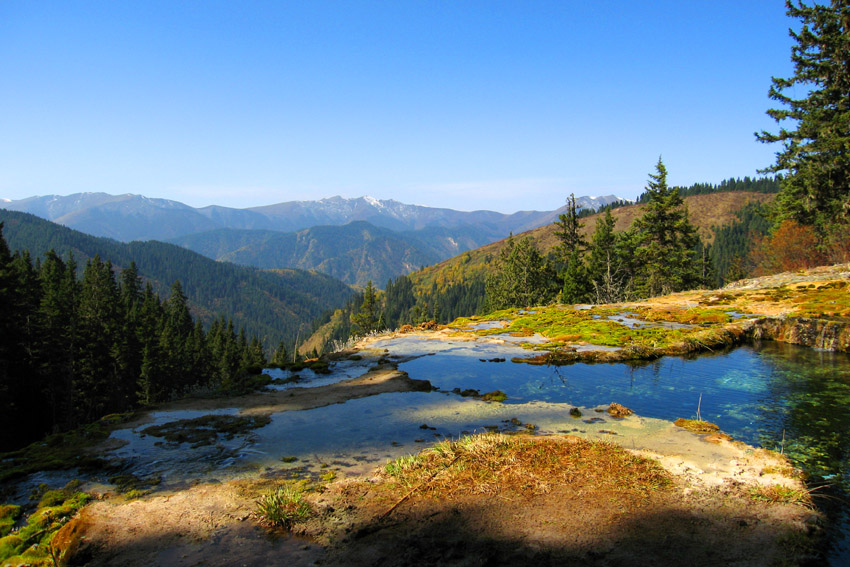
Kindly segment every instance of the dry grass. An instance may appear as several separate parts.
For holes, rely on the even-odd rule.
[[[812,495],[809,491],[790,487],[779,484],[773,485],[757,485],[752,487],[749,491],[749,496],[754,500],[766,502],[773,504],[800,504],[813,509]]]
[[[544,439],[496,434],[481,434],[443,442],[415,456],[401,458],[388,464],[382,473],[402,491],[414,486],[421,495],[444,498],[473,495],[523,495],[530,496],[549,493],[556,485],[568,486],[575,491],[602,491],[625,496],[644,496],[655,490],[669,486],[672,482],[669,474],[653,461],[635,456],[613,444],[587,441],[572,437]]]

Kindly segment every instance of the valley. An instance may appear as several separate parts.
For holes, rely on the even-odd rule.
[[[765,317],[793,320],[830,306],[829,321],[846,320],[849,265],[741,282],[726,289],[685,293],[621,305],[601,306],[580,324],[610,331],[582,334],[552,325],[550,307],[464,319],[436,330],[409,329],[373,336],[326,359],[330,372],[268,370],[273,379],[268,391],[242,397],[174,402],[113,423],[109,439],[86,450],[111,464],[102,470],[44,472],[4,485],[8,500],[25,505],[36,483],[64,485],[74,478],[97,500],[58,531],[55,552],[95,565],[267,564],[285,556],[287,564],[464,564],[471,556],[527,565],[572,560],[600,566],[628,558],[630,563],[671,561],[669,539],[675,538],[677,553],[708,554],[716,561],[761,565],[810,559],[827,523],[813,509],[797,468],[822,479],[833,476],[847,454],[842,441],[818,436],[811,427],[843,427],[850,372],[843,336],[829,352],[784,345],[793,335],[756,338],[746,332],[747,323]],[[659,349],[625,364],[600,363],[591,353],[608,353],[617,346],[612,329],[652,330]],[[283,488],[302,495],[306,513],[285,522],[293,535],[270,526],[258,503]],[[750,340],[738,349],[686,338],[738,325]],[[582,356],[566,366],[525,364],[542,352],[579,352]],[[697,434],[673,424],[679,418],[716,422],[723,433]],[[832,553],[842,553],[847,531],[839,522],[838,534],[829,530]],[[249,428],[228,430],[236,417],[260,420]],[[819,380],[829,380],[822,393],[809,389],[806,399],[795,397]],[[166,437],[169,424],[178,423],[187,440]],[[486,401],[484,394],[499,389],[505,396],[502,402]],[[807,413],[811,396],[818,396],[817,421]],[[684,353],[658,343],[694,345]],[[189,442],[194,427],[205,435]],[[635,411],[628,415],[612,401]]]

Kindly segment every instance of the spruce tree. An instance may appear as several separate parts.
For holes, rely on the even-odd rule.
[[[379,306],[376,292],[370,279],[363,293],[363,300],[358,312],[351,317],[351,322],[357,332],[364,335],[376,330],[378,330],[379,322]]]
[[[47,403],[49,409],[51,426],[67,427],[74,421],[71,404],[74,378],[73,362],[74,358],[76,307],[78,294],[76,278],[72,266],[67,264],[51,249],[46,254],[39,273],[42,291],[39,308],[40,338],[37,373],[43,398]]]
[[[781,109],[771,109],[766,112],[780,125],[779,133],[761,132],[755,135],[760,142],[783,144],[776,156],[776,163],[765,170],[772,172],[786,172],[777,201],[780,213],[779,221],[790,218],[804,224],[812,224],[824,235],[830,232],[828,225],[838,223],[846,227],[850,213],[850,4],[845,0],[832,0],[828,3],[807,5],[786,0],[787,15],[802,21],[800,32],[788,31],[796,43],[792,48],[794,75],[790,78],[773,78],[768,96],[782,105]]]
[[[20,421],[25,414],[26,409],[24,396],[22,390],[23,379],[26,373],[24,347],[20,339],[18,328],[21,322],[21,314],[18,308],[21,299],[17,284],[17,276],[11,253],[2,234],[3,224],[0,222],[0,311],[2,315],[0,319],[0,397],[3,401],[3,411],[0,411],[0,450],[11,448],[15,445]]]
[[[667,186],[667,170],[659,157],[655,174],[651,174],[645,194],[647,198],[643,215],[634,221],[638,247],[636,251],[639,271],[636,284],[640,294],[647,297],[688,289],[698,284],[699,277],[695,264],[695,249],[698,239],[695,228],[689,222],[687,209],[677,189]]]
[[[281,367],[285,367],[289,363],[289,359],[286,347],[285,341],[281,340],[279,344],[273,355],[271,362],[274,366]]]
[[[123,326],[119,300],[119,293],[110,262],[104,263],[97,254],[85,267],[80,295],[79,312],[79,340],[75,362],[74,401],[77,415],[83,424],[99,418],[107,412],[117,395],[119,377],[117,359],[117,341]]]
[[[611,303],[627,299],[630,291],[631,281],[628,259],[623,250],[623,236],[615,233],[615,222],[610,209],[606,209],[604,216],[597,219],[595,230],[588,249],[588,278],[591,284],[594,303]]]
[[[559,241],[553,250],[558,263],[563,266],[561,277],[563,284],[561,297],[563,302],[573,304],[589,300],[590,283],[583,257],[587,244],[586,240],[580,232],[584,224],[580,222],[574,194],[571,194],[567,201],[567,211],[559,215],[555,225],[554,234]]]
[[[495,262],[494,268],[487,278],[485,285],[486,303],[490,309],[501,309],[513,307],[527,307],[544,304],[551,300],[554,294],[554,274],[551,268],[528,236],[516,241],[511,234]]]
[[[563,281],[562,298],[562,303],[572,304],[583,303],[590,300],[590,291],[591,285],[585,264],[579,251],[575,249],[569,256],[566,268],[561,276]]]
[[[554,236],[558,239],[559,243],[555,246],[554,251],[558,260],[564,264],[568,264],[569,260],[574,253],[582,254],[587,246],[586,238],[580,233],[583,223],[580,222],[574,194],[571,194],[567,201],[567,211],[559,215],[555,225]]]

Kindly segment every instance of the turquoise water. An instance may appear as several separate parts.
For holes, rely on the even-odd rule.
[[[668,357],[645,364],[576,364],[559,367],[534,366],[507,362],[481,362],[499,356],[517,356],[517,349],[461,342],[439,345],[398,339],[377,345],[392,352],[397,349],[410,354],[436,352],[400,365],[411,377],[428,379],[439,390],[478,389],[482,393],[498,389],[509,395],[506,404],[521,405],[533,400],[592,407],[617,401],[642,416],[670,420],[699,417],[715,423],[738,440],[783,452],[809,474],[812,485],[827,485],[819,504],[827,509],[834,522],[829,558],[832,565],[850,565],[850,355],[768,342],[688,359]]]
[[[834,522],[830,537],[829,564],[850,565],[850,356],[769,342],[687,359],[670,357],[643,364],[574,364],[557,368],[509,362],[513,356],[529,356],[529,352],[513,344],[427,340],[415,337],[401,337],[377,342],[374,346],[392,356],[416,357],[398,366],[413,378],[429,380],[439,391],[379,395],[311,410],[273,413],[271,423],[242,437],[195,450],[141,436],[140,431],[120,430],[113,435],[128,444],[115,453],[134,462],[137,471],[166,476],[254,474],[258,469],[272,475],[288,469],[330,467],[342,474],[361,474],[391,458],[413,453],[439,439],[495,428],[521,428],[513,422],[534,423],[543,434],[574,430],[591,437],[607,435],[610,430],[629,425],[592,410],[618,401],[642,417],[669,420],[698,417],[711,421],[739,440],[783,451],[811,475],[813,484],[830,483],[831,500],[822,500]],[[365,372],[369,364],[366,356],[360,364],[341,363],[338,375],[304,375],[300,387],[330,383]],[[504,404],[488,403],[450,393],[454,388],[505,392],[509,398]],[[187,417],[186,412],[158,412],[150,417],[158,424]],[[584,419],[569,417],[569,408],[582,407]],[[667,423],[647,418],[644,428]],[[285,465],[282,457],[297,457],[295,462]],[[632,435],[626,426],[616,435]],[[239,412],[235,407],[220,413]]]

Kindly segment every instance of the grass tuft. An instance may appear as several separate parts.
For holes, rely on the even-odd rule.
[[[813,507],[812,497],[809,491],[802,489],[793,488],[777,484],[771,485],[760,485],[752,487],[747,494],[754,500],[766,502],[773,504],[801,504],[808,507]]]
[[[256,501],[256,516],[261,522],[274,527],[290,528],[295,524],[307,520],[313,513],[312,509],[305,499],[304,490],[300,484],[289,483],[263,496]]]

